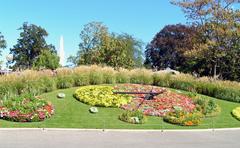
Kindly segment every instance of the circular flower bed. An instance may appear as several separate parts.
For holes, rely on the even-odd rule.
[[[146,118],[144,114],[142,112],[138,111],[129,111],[122,113],[119,117],[119,119],[125,122],[131,123],[134,124],[142,124],[146,122]]]
[[[43,120],[52,116],[54,112],[53,105],[48,102],[38,97],[28,96],[24,96],[20,97],[17,97],[12,99],[6,100],[1,100],[0,103],[0,118],[11,121],[20,122],[32,122],[43,121]]]
[[[240,107],[238,107],[232,110],[232,114],[236,119],[240,120]]]
[[[168,113],[167,115],[163,117],[163,120],[170,123],[175,124],[181,125],[184,126],[195,126],[200,124],[202,117],[203,116],[201,112],[187,112],[180,109],[179,111],[179,109],[175,109],[175,111],[173,112]]]
[[[85,86],[83,87],[79,87],[81,88],[77,89],[74,95],[76,99],[82,102],[93,106],[112,107],[119,107],[122,105],[129,103],[132,98],[130,95],[120,94],[113,94],[113,90],[114,88],[110,86]]]
[[[195,109],[195,105],[191,98],[188,97],[184,95],[175,93],[168,91],[164,88],[149,85],[129,84],[122,84],[114,87],[114,91],[118,91],[139,92],[162,92],[162,93],[154,97],[153,100],[144,100],[145,95],[143,94],[137,94],[132,95],[133,97],[132,101],[129,103],[121,106],[122,109],[129,110],[129,111],[138,110],[142,111],[145,115],[158,116],[165,116],[168,112],[173,112],[175,107],[180,107],[184,110],[182,111],[190,112],[194,110]]]

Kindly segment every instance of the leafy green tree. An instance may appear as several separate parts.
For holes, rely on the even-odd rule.
[[[52,70],[56,69],[60,66],[59,61],[60,59],[56,52],[52,52],[48,50],[42,50],[41,54],[38,57],[34,62],[33,64],[33,68],[34,68],[38,70],[43,69],[52,69]]]
[[[7,48],[6,47],[6,42],[3,35],[2,35],[0,31],[0,56],[1,56],[2,50],[1,49]],[[0,60],[0,70],[3,62],[3,61]]]
[[[231,63],[236,63],[240,55],[239,54],[237,46],[240,44],[240,13],[239,9],[233,9],[233,5],[240,2],[239,0],[194,0],[196,1],[190,0],[173,0],[172,3],[181,7],[189,21],[200,28],[202,43],[199,47],[189,53],[192,57],[196,57],[204,59],[209,66],[208,73],[215,77],[220,76],[226,79],[230,77],[225,77],[225,73],[228,73],[232,69],[225,70],[225,59]],[[239,65],[234,65],[238,67],[233,68],[240,69]],[[231,71],[234,72],[235,70]]]
[[[119,35],[115,33],[109,33],[108,28],[100,22],[92,22],[86,25],[85,25],[83,30],[80,34],[81,41],[79,45],[79,50],[76,56],[70,56],[67,60],[71,62],[78,65],[85,64],[85,65],[92,64],[98,64],[111,66],[116,68],[123,67],[127,68],[131,68],[135,66],[140,66],[142,63],[142,42],[137,40],[131,36],[127,34],[121,34]]]
[[[2,35],[0,31],[0,49],[1,49],[7,48],[6,47],[6,42],[3,35]],[[3,51],[0,50],[0,54],[1,56],[1,52]]]
[[[22,31],[16,45],[12,46],[14,47],[10,49],[10,53],[13,54],[13,62],[12,60],[13,65],[12,69],[23,69],[32,68],[33,64],[43,51],[56,52],[54,47],[53,45],[49,45],[47,44],[45,39],[48,35],[47,31],[43,28],[39,26],[37,26],[33,24],[24,23],[22,27],[21,27],[18,29]]]
[[[79,51],[77,55],[79,57],[78,62],[78,64],[99,64],[100,62],[99,51],[103,43],[102,43],[104,38],[107,38],[109,34],[108,32],[108,28],[105,26],[100,22],[91,22],[87,24],[86,24],[80,34],[81,41],[79,45]]]

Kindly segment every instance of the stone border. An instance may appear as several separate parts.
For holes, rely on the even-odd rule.
[[[87,129],[63,128],[0,128],[0,131],[32,131],[36,130],[41,131],[78,131],[89,132],[93,131],[106,132],[205,132],[210,131],[208,132],[221,131],[227,131],[240,130],[240,128],[225,128],[207,129],[175,129],[171,129],[153,130],[129,129]]]

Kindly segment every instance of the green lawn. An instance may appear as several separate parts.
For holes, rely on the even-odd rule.
[[[135,125],[126,123],[118,120],[118,116],[123,110],[116,108],[99,108],[99,113],[95,114],[90,114],[88,110],[90,106],[89,106],[78,101],[72,96],[76,88],[72,88],[70,89],[60,90],[41,95],[48,100],[52,102],[55,108],[55,114],[51,118],[46,120],[42,122],[22,123],[11,122],[3,120],[0,120],[0,127],[18,127],[51,128],[93,128],[102,129],[106,128],[113,129],[181,129],[186,128],[184,129],[201,128],[211,128],[236,127],[240,127],[240,122],[231,116],[231,110],[236,107],[240,105],[239,103],[234,103],[226,101],[216,99],[217,103],[220,105],[222,110],[220,115],[217,117],[204,119],[201,125],[193,127],[186,127],[174,125],[163,122],[162,118],[158,117],[148,117],[147,123],[140,125]],[[66,98],[62,99],[58,99],[56,96],[58,92],[63,92],[66,94]]]

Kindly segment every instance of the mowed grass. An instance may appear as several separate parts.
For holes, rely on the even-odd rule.
[[[71,88],[69,89],[59,90],[41,95],[42,97],[51,102],[52,102],[55,108],[55,114],[50,118],[42,122],[23,123],[11,122],[3,120],[0,120],[0,127],[6,128],[9,127],[16,127],[24,128],[22,127],[31,128],[80,128],[103,129],[198,129],[215,128],[219,128],[240,127],[240,121],[239,121],[232,117],[231,113],[232,109],[240,105],[240,103],[234,103],[222,100],[210,98],[216,100],[219,105],[220,105],[222,110],[220,115],[216,117],[210,118],[205,118],[201,125],[192,127],[187,127],[175,125],[170,124],[163,121],[161,117],[153,117],[149,116],[147,119],[147,123],[141,125],[129,124],[121,121],[117,118],[124,110],[117,108],[106,108],[98,107],[100,113],[92,114],[88,111],[91,106],[82,103],[76,100],[73,96],[74,92],[77,88]],[[63,92],[66,94],[66,98],[62,99],[58,99],[56,96],[59,92]]]

